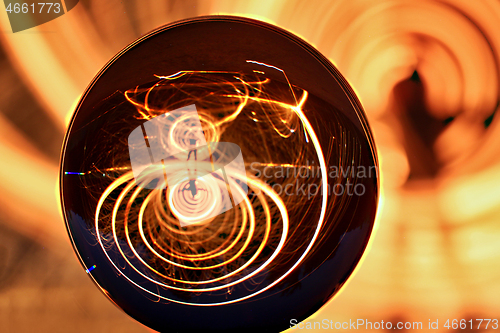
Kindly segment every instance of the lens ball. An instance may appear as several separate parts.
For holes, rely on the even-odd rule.
[[[330,62],[310,45],[291,33],[267,23],[240,17],[211,16],[190,19],[166,25],[136,40],[115,56],[94,78],[77,106],[65,138],[61,164],[61,201],[66,224],[74,249],[87,273],[110,300],[139,322],[158,331],[277,332],[305,319],[329,301],[346,282],[363,255],[372,232],[378,200],[378,167],[373,139],[360,103],[347,82]]]

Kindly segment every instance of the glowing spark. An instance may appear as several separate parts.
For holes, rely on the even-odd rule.
[[[96,265],[91,266],[90,268],[86,269],[86,273],[89,273],[96,268]]]

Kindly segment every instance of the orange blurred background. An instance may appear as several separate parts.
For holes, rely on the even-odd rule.
[[[500,318],[500,124],[497,115],[500,97],[500,2],[459,0],[327,0],[317,1],[295,0],[264,1],[194,0],[165,1],[145,0],[80,0],[79,4],[67,14],[40,26],[12,34],[4,7],[0,10],[0,332],[147,332],[144,327],[134,322],[107,300],[85,275],[72,251],[59,208],[57,193],[59,153],[67,123],[77,100],[99,69],[127,44],[158,26],[180,19],[209,14],[232,14],[255,18],[276,24],[304,38],[333,62],[354,87],[363,104],[375,137],[381,162],[382,190],[377,230],[363,262],[340,295],[314,315],[311,321],[326,319],[340,322],[361,319],[372,321],[421,321],[425,330],[429,320],[439,320],[441,328],[446,319]]]

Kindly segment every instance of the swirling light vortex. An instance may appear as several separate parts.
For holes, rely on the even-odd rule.
[[[200,306],[213,306],[233,303],[248,299],[260,294],[278,284],[300,265],[313,246],[321,230],[326,213],[328,181],[324,156],[317,136],[303,111],[303,106],[308,96],[307,91],[303,91],[299,101],[284,71],[276,67],[260,62],[249,60],[247,62],[281,71],[288,84],[295,103],[291,104],[258,96],[252,96],[247,88],[264,84],[268,81],[247,82],[242,78],[235,76],[241,83],[241,88],[233,86],[235,92],[223,96],[241,100],[235,111],[218,121],[213,121],[209,116],[199,113],[200,119],[205,127],[205,136],[216,142],[220,137],[221,126],[234,120],[250,100],[282,108],[289,112],[281,122],[287,124],[293,115],[297,116],[303,127],[306,140],[311,140],[316,151],[322,176],[321,183],[322,204],[319,219],[310,243],[300,257],[285,273],[268,285],[245,296],[235,299],[219,302],[206,303],[188,302],[163,296],[140,285],[124,272],[108,253],[109,243],[114,241],[122,257],[135,272],[160,287],[173,290],[196,293],[220,290],[231,287],[255,276],[269,265],[281,251],[286,240],[289,227],[288,211],[281,197],[267,184],[259,179],[239,173],[232,173],[229,181],[236,185],[240,181],[245,182],[259,199],[264,210],[266,227],[263,240],[251,258],[239,268],[219,277],[200,281],[194,281],[171,277],[152,267],[135,248],[130,235],[131,231],[128,216],[135,201],[144,189],[139,186],[133,190],[136,183],[131,171],[120,176],[107,187],[99,199],[95,213],[95,231],[99,244],[109,261],[123,277],[140,289],[160,299],[181,304]],[[182,264],[168,259],[152,246],[144,232],[144,216],[149,205],[153,205],[154,216],[159,224],[170,231],[184,236],[201,232],[207,228],[211,220],[197,223],[195,231],[177,229],[170,227],[167,222],[174,220],[165,209],[166,205],[175,217],[182,215],[175,203],[175,193],[182,193],[176,187],[166,189],[166,204],[161,200],[165,192],[161,189],[153,189],[146,196],[140,205],[137,222],[141,243],[154,254],[155,259],[182,270],[205,270],[219,268],[239,258],[247,248],[256,230],[257,222],[252,204],[244,192],[238,194],[244,196],[243,204],[233,210],[241,211],[242,226],[234,241],[226,248],[217,252],[226,242],[214,250],[200,254],[176,253],[173,249],[169,255],[179,259],[187,260],[191,265]],[[270,235],[272,212],[265,197],[269,197],[279,210],[282,222],[282,231],[279,243],[269,258],[249,274],[240,277],[236,275],[249,267],[262,252]],[[160,112],[169,112],[165,110],[156,110],[149,105],[148,99],[152,91],[164,83],[168,83],[186,75],[218,73],[219,72],[194,72],[184,71],[168,76],[157,76],[161,81],[147,90],[143,104],[131,96],[140,92],[138,88],[125,92],[125,98],[136,107],[143,119],[150,119]],[[127,244],[133,253],[133,257],[150,270],[147,274],[135,267],[124,249],[117,233],[117,222],[121,206],[128,195],[123,223]],[[123,187],[113,206],[111,215],[112,239],[103,234],[100,228],[100,221],[104,204],[111,194]],[[248,235],[241,249],[228,260],[209,266],[195,266],[200,262],[218,257],[233,249],[243,236],[247,224],[249,224]],[[175,163],[162,163],[144,173],[142,181],[146,181],[156,173],[180,167]],[[210,163],[197,162],[196,168],[208,170],[214,166]],[[152,272],[172,282],[167,284],[148,276]],[[217,186],[227,186],[222,179],[214,179],[215,186],[207,190],[216,191]],[[204,286],[232,277],[233,281],[213,286]],[[236,212],[231,236],[235,233],[235,225],[240,221]],[[196,286],[189,288],[175,286],[176,283]],[[275,131],[282,136],[285,136],[278,127],[273,126]],[[170,144],[177,144],[171,131]],[[157,241],[153,239],[154,246],[160,246]],[[182,126],[182,121],[177,121],[176,126]],[[213,209],[216,202],[208,208]],[[166,182],[159,187],[167,186]]]

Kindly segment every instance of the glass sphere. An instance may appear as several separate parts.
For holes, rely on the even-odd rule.
[[[335,67],[313,47],[287,31],[263,22],[238,17],[210,16],[181,21],[160,28],[138,39],[115,56],[92,81],[79,103],[71,121],[64,143],[61,166],[61,193],[63,213],[73,246],[86,272],[110,300],[139,322],[158,331],[274,332],[283,330],[311,315],[335,295],[353,272],[365,249],[372,231],[378,200],[377,162],[373,140],[360,104],[351,88]]]

